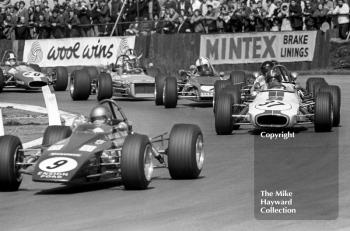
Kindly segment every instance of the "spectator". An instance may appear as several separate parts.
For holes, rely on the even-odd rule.
[[[191,31],[191,27],[187,20],[185,20],[183,16],[179,16],[178,20],[179,20],[177,24],[175,29],[176,33],[190,33]]]
[[[327,20],[328,9],[324,7],[322,3],[319,3],[316,10],[315,11],[313,15],[313,17],[315,21],[315,26],[318,31],[321,27],[323,23],[328,23]]]
[[[106,4],[105,0],[101,0],[100,2],[100,6],[98,7],[96,11],[99,13],[99,22],[104,25],[100,25],[99,28],[99,32],[102,37],[102,35],[106,36],[108,35],[108,31],[110,31],[110,25],[108,25],[110,22],[110,10],[108,4]]]
[[[15,29],[15,38],[18,40],[25,40],[30,38],[29,28],[28,26],[28,22],[24,16],[21,16],[19,22],[16,24]]]
[[[290,6],[289,9],[289,14],[290,18],[291,26],[293,29],[294,30],[302,30],[303,28],[302,11],[300,4],[297,4],[296,0],[291,0]]]
[[[204,33],[205,31],[205,29],[203,23],[203,17],[200,12],[201,11],[197,9],[194,11],[194,15],[191,18],[190,22],[191,22],[193,30],[192,28],[192,32],[193,31],[196,33]]]
[[[313,16],[315,11],[310,1],[311,0],[306,0],[305,3],[305,7],[303,15],[305,16],[304,22],[306,27],[306,30],[313,30],[315,29],[315,25],[314,18]]]
[[[345,39],[346,39],[348,31],[349,31],[349,8],[348,4],[343,2],[343,0],[338,0],[338,4],[335,8],[333,12],[334,15],[338,15],[337,19],[338,23],[339,33],[340,38]]]
[[[217,32],[217,25],[216,21],[218,17],[217,13],[214,10],[212,5],[207,5],[207,14],[204,16],[205,22],[206,31],[209,33],[213,33]]]
[[[80,22],[77,16],[73,10],[69,10],[68,14],[68,18],[66,18],[65,23],[67,28],[66,33],[67,33],[66,36],[69,37],[79,37],[81,36],[80,31],[80,26],[79,28]]]
[[[63,29],[64,21],[61,15],[57,14],[60,13],[56,10],[55,9],[52,13],[52,15],[50,18],[49,22],[51,26],[51,35],[55,38],[63,38],[64,36]]]
[[[264,31],[265,31],[265,28],[269,26],[268,22],[266,19],[267,14],[268,12],[262,6],[262,2],[260,1],[258,1],[256,5],[256,8],[252,11],[253,17],[254,15],[255,25],[255,30],[259,32]]]
[[[50,29],[49,31],[50,26],[48,21],[45,18],[43,14],[39,14],[38,18],[39,19],[35,20],[35,27],[38,40],[39,39],[46,39],[50,37]]]
[[[80,32],[83,37],[90,36],[94,36],[93,29],[92,31],[93,27],[91,25],[92,21],[91,12],[86,4],[82,4],[82,6],[78,9],[76,9],[77,13],[77,18],[81,25],[80,26],[81,29]],[[93,0],[91,0],[90,3],[90,8],[92,3],[93,6],[94,4]],[[98,20],[97,18],[96,20]]]
[[[228,6],[229,5],[225,4],[221,6],[220,9],[217,20],[217,27],[219,32],[232,32],[231,29],[230,22],[229,24],[232,15],[231,12],[229,12]]]

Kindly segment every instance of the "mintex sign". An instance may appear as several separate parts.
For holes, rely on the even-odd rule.
[[[259,63],[268,60],[274,59],[280,62],[288,62],[311,61],[313,60],[317,31],[294,31],[292,32],[272,32],[250,33],[225,34],[205,35],[201,35],[200,56],[209,58],[213,64],[228,64],[251,63]]]

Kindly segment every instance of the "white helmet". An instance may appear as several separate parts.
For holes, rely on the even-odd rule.
[[[17,61],[14,53],[9,53],[9,55],[7,59],[7,64],[11,66],[12,66],[16,65]]]
[[[200,57],[200,58],[196,60],[196,65],[198,73],[201,74],[209,75],[213,74],[213,70],[209,61],[209,59],[202,57]]]

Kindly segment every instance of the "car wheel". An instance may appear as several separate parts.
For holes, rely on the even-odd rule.
[[[163,105],[163,93],[165,78],[160,76],[156,76],[155,79],[155,104],[158,105]]]
[[[313,94],[314,90],[313,91],[314,87],[314,84],[318,82],[326,82],[324,78],[312,77],[313,78],[308,78],[306,82],[306,90],[309,94]]]
[[[5,77],[3,73],[3,71],[0,67],[0,94],[2,92],[5,85]]]
[[[56,80],[54,84],[53,85],[54,90],[57,91],[65,91],[67,87],[68,83],[68,73],[66,68],[64,67],[56,67],[55,70]]]
[[[128,190],[139,190],[146,189],[151,181],[152,177],[153,170],[152,157],[152,147],[148,137],[144,135],[134,134],[126,137],[125,141],[123,145],[121,157],[121,176],[124,187]]]
[[[20,168],[15,162],[23,162],[24,158],[23,150],[21,152],[22,146],[21,142],[18,137],[10,135],[6,135],[1,137],[0,138],[0,154],[1,152],[0,159],[0,191],[17,191],[22,181],[22,174],[19,172]]]
[[[221,93],[220,93],[217,99],[216,105],[215,122],[215,129],[217,134],[220,135],[227,135],[231,134],[233,130],[233,125],[232,127],[233,122],[232,117],[233,110],[232,109],[232,96],[223,92]]]
[[[98,78],[97,95],[97,100],[100,101],[104,99],[108,99],[112,98],[113,94],[113,83],[110,74],[106,73],[101,73]]]
[[[245,84],[245,72],[241,71],[232,71],[230,74],[230,79],[232,84],[241,84],[239,83]]]
[[[34,71],[41,72],[41,69],[39,65],[35,64],[29,64],[29,65]]]
[[[321,88],[328,86],[329,85],[325,82],[316,82],[313,86],[313,97],[315,97]]]
[[[339,126],[340,122],[340,117],[341,99],[341,90],[339,86],[333,85],[328,85],[330,86],[322,87],[319,92],[327,92],[331,94],[332,98],[333,116],[333,126]]]
[[[175,108],[177,104],[178,97],[177,86],[177,79],[173,77],[169,77],[171,78],[166,78],[165,81],[163,91],[163,101],[165,108]]]
[[[86,66],[88,67],[84,67],[83,70],[86,70],[89,76],[90,80],[90,81],[97,80],[99,75],[99,72],[97,68],[92,66]]]
[[[333,124],[333,118],[332,101],[332,97],[330,93],[326,92],[320,92],[316,95],[315,102],[314,127],[315,131],[316,132],[330,132]]]
[[[79,71],[75,71],[74,76],[73,74],[71,75],[70,88],[70,93],[71,97],[74,101],[81,100],[87,100],[89,97],[91,90],[91,83],[87,72],[85,71],[87,70],[77,70]]]
[[[223,89],[227,86],[231,85],[231,81],[229,80],[217,80],[216,82],[215,80],[214,87],[213,106],[213,110],[215,114],[215,107],[217,99],[218,94],[219,95],[222,90]]]
[[[241,85],[243,84],[240,84],[236,85],[226,86],[223,90],[223,92],[231,96],[232,98],[232,104],[241,104]],[[233,106],[232,113],[234,115],[239,115],[241,110],[240,111],[240,107],[236,106]],[[240,125],[236,125],[235,122],[238,120],[233,118],[232,121],[233,126],[233,130],[238,130],[240,127]]]
[[[168,150],[168,167],[170,175],[173,179],[193,179],[198,177],[203,167],[205,156],[204,157],[203,140],[203,135],[200,129],[197,125],[187,124],[175,124],[171,130],[170,134]]]
[[[72,131],[70,127],[68,126],[63,126],[55,125],[53,126],[48,126],[45,130],[43,137],[42,145],[43,147],[47,147],[52,145],[64,139],[69,137],[72,133]]]

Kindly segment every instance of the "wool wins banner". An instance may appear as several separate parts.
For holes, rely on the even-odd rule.
[[[133,49],[135,44],[135,36],[127,36],[125,37],[88,37],[78,38],[56,39],[32,40],[26,40],[25,43],[23,57],[23,62],[35,63],[42,67],[69,66],[104,66],[115,62],[118,56],[128,49]]]
[[[280,62],[289,62],[312,61],[314,54],[316,37],[317,31],[292,31],[290,32],[272,32],[250,33],[225,34],[205,35],[201,35],[200,48],[200,56],[209,58],[213,64],[230,64],[253,63],[259,63],[268,60],[274,59]]]

